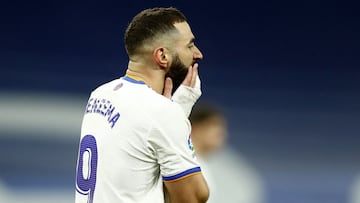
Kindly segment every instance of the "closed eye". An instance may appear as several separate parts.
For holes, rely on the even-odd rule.
[[[194,47],[195,39],[196,38],[191,38],[189,42],[188,43],[188,48],[190,48]]]

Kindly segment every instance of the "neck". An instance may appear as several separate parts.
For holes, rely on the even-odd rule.
[[[125,74],[137,80],[140,80],[144,82],[155,91],[160,94],[162,94],[164,86],[165,71],[154,64],[147,64],[139,62],[131,61],[130,59],[128,66],[128,68]]]

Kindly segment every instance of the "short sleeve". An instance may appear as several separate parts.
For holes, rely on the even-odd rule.
[[[154,124],[149,136],[149,144],[151,145],[160,168],[161,175],[164,181],[176,181],[202,172],[196,157],[190,134],[191,132],[191,126],[189,121],[178,105],[173,105],[174,108],[169,109],[161,115],[158,115],[159,117]]]

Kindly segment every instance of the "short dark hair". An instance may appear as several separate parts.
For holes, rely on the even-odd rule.
[[[176,30],[173,24],[187,21],[187,20],[183,13],[177,9],[172,7],[166,8],[161,8],[157,7],[155,8],[145,9],[136,15],[129,24],[125,32],[124,40],[125,44],[125,48],[129,56],[134,55],[139,47],[142,46],[145,41],[154,37],[159,34],[164,34],[172,30]]]
[[[208,120],[209,119],[215,117],[225,118],[225,116],[222,110],[220,110],[220,108],[214,104],[207,103],[201,102],[203,103],[199,103],[195,104],[193,108],[189,117],[191,124],[196,124],[201,123]]]

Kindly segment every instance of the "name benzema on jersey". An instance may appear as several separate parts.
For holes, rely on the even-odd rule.
[[[115,107],[109,100],[105,99],[94,98],[90,98],[86,106],[86,110],[85,113],[96,113],[103,116],[103,117],[107,119],[107,121],[110,125],[111,128],[113,128],[120,117],[120,113],[115,111]]]

